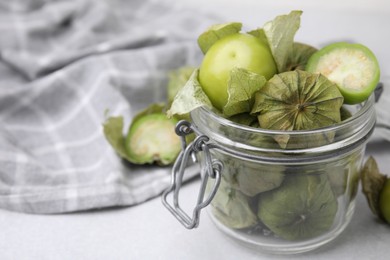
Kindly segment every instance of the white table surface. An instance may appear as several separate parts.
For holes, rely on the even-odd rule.
[[[13,259],[17,260],[32,259],[96,259],[219,259],[315,259],[388,259],[390,252],[390,226],[378,222],[369,210],[363,195],[359,191],[356,210],[351,222],[345,231],[333,242],[315,251],[301,255],[285,256],[276,256],[266,255],[240,245],[228,238],[216,228],[205,211],[201,216],[201,223],[198,229],[186,230],[162,205],[159,197],[140,205],[128,208],[113,209],[90,212],[59,215],[28,215],[0,210],[0,259]],[[375,156],[381,168],[385,169],[390,157],[389,143],[375,143],[368,145],[367,153]],[[195,180],[185,186],[182,190],[182,204],[191,202],[198,188],[199,181]]]
[[[200,228],[190,231],[185,229],[162,205],[159,197],[137,206],[125,208],[101,210],[90,212],[55,215],[30,215],[0,210],[0,259],[40,259],[177,259],[301,259],[387,259],[390,252],[390,225],[379,223],[369,210],[363,195],[359,192],[355,214],[350,224],[337,240],[316,251],[296,256],[270,256],[242,246],[231,240],[214,227],[206,212],[202,214]],[[318,47],[330,41],[351,40],[368,45],[378,56],[383,75],[390,75],[390,52],[388,43],[390,39],[390,6],[387,2],[379,0],[365,1],[361,0],[349,1],[332,0],[324,1],[293,1],[271,0],[261,1],[247,0],[233,1],[211,0],[199,0],[195,1],[185,0],[179,4],[217,13],[228,21],[241,21],[249,28],[261,26],[276,15],[286,13],[293,9],[302,9],[304,13],[302,19],[302,26],[296,39]],[[375,156],[382,171],[390,174],[389,162],[390,158],[390,142],[370,142],[367,148],[367,154]],[[190,203],[198,190],[199,180],[193,180],[182,189],[183,204]]]

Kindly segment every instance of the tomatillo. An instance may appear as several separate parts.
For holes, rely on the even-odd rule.
[[[199,81],[203,90],[209,98],[214,107],[222,111],[228,99],[228,94],[227,90],[230,73],[233,68],[241,68],[261,75],[268,79],[272,77],[277,71],[276,65],[268,45],[253,35],[240,33],[236,33],[223,37],[215,42],[206,53],[199,70]]]
[[[346,104],[357,104],[367,99],[375,89],[379,81],[380,75],[380,71],[378,62],[372,51],[362,44],[355,44],[342,42],[338,42],[326,46],[311,56],[306,67],[306,71],[322,74],[332,81],[337,84]]]
[[[387,223],[390,223],[390,179],[386,179],[386,180],[381,191],[379,195],[379,206],[381,213],[382,216]]]
[[[131,160],[131,162],[139,164],[144,164],[156,162],[161,165],[166,165],[173,162],[181,150],[181,140],[179,136],[177,136],[174,130],[175,126],[178,121],[174,118],[168,118],[164,113],[153,113],[151,114],[143,115],[132,123],[129,129],[125,142],[125,147],[128,155]]]

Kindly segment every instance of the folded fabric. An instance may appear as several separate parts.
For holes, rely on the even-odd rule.
[[[390,98],[390,77],[383,77],[383,88],[379,97],[379,99],[376,105],[376,111],[377,121],[376,128],[374,132],[374,136],[373,138],[390,141],[390,116],[388,110],[389,110]]]
[[[197,35],[210,24],[212,18],[186,10],[176,8],[167,1],[79,1],[26,1],[24,6],[11,1],[1,1],[0,35],[0,143],[0,208],[31,213],[59,213],[115,206],[132,205],[143,202],[160,194],[170,183],[170,168],[154,166],[133,166],[122,161],[108,144],[103,135],[102,127],[107,111],[110,116],[123,115],[127,126],[134,114],[151,103],[164,100],[168,71],[184,65],[197,65],[201,56],[195,41]],[[188,172],[188,178],[198,173],[195,169]]]

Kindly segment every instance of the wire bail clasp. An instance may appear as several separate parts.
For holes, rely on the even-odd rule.
[[[186,136],[194,132],[199,132],[188,121],[182,120],[176,126],[175,133],[181,137],[182,145],[182,149],[172,168],[172,172],[171,185],[162,193],[162,203],[186,228],[191,229],[197,227],[199,223],[200,210],[210,204],[216,193],[221,181],[221,174],[223,166],[222,162],[220,160],[212,159],[210,152],[209,138],[204,135],[197,136],[194,141],[187,145],[186,140]],[[196,154],[202,152],[203,152],[204,158],[204,163],[201,169],[201,185],[199,191],[195,208],[193,210],[191,218],[180,206],[179,201],[179,192],[182,185],[184,174],[191,158],[193,163],[197,163]],[[207,198],[204,199],[207,183],[209,178],[216,179]],[[169,204],[167,200],[167,195],[173,191],[173,205]]]

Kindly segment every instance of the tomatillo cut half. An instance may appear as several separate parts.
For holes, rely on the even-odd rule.
[[[346,104],[357,104],[367,99],[375,89],[379,81],[380,75],[380,71],[378,62],[372,51],[362,44],[355,44],[343,42],[338,42],[326,46],[311,56],[307,64],[306,69],[307,71],[315,73],[320,73],[325,76],[330,80],[337,84]]]
[[[143,164],[156,162],[162,165],[166,165],[173,162],[181,150],[181,141],[179,136],[177,136],[174,129],[177,122],[176,118],[168,118],[164,113],[153,113],[144,116],[133,122],[130,127],[126,138],[125,145],[128,155],[133,160],[131,161],[139,164]]]

